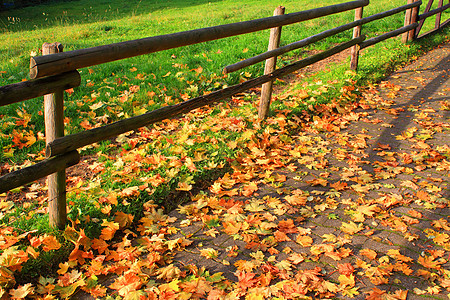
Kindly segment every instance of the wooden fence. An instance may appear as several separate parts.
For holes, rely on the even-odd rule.
[[[403,42],[416,39],[425,18],[437,15],[436,28],[446,25],[448,21],[440,25],[440,15],[449,5],[443,6],[440,0],[438,9],[430,10],[432,0],[428,3],[426,13],[418,15],[419,7],[423,2],[409,0],[406,5],[387,11],[363,18],[363,8],[369,4],[369,0],[358,0],[340,4],[288,14],[284,14],[284,8],[278,7],[271,17],[146,38],[67,52],[63,52],[63,46],[58,43],[43,45],[43,56],[31,58],[30,73],[31,80],[0,87],[0,106],[22,101],[44,95],[44,109],[46,132],[46,159],[32,166],[15,171],[0,177],[0,194],[49,175],[49,212],[50,224],[55,227],[64,228],[66,221],[66,188],[65,169],[78,163],[80,159],[77,149],[168,118],[174,117],[192,110],[230,97],[235,94],[257,86],[264,85],[258,114],[261,119],[268,116],[272,88],[271,83],[276,79],[352,47],[351,68],[357,70],[359,50],[395,36],[403,34]],[[193,44],[264,30],[271,28],[269,47],[267,52],[225,67],[224,72],[229,73],[265,60],[266,64],[264,75],[227,88],[174,105],[162,108],[100,127],[63,137],[64,129],[63,96],[64,90],[79,86],[81,81],[78,69],[136,56]],[[355,21],[329,30],[279,48],[281,27],[308,20],[340,13],[355,9]],[[275,57],[353,28],[353,38],[349,41],[322,52],[279,69],[275,69]],[[366,40],[361,33],[361,25],[387,17],[405,11],[405,26],[379,36]]]

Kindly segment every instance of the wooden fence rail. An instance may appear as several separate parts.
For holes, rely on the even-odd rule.
[[[373,38],[367,40],[363,42],[359,45],[361,49],[371,46],[385,40],[399,35],[403,33],[408,32],[418,27],[418,23],[413,23],[413,24],[406,26],[400,28],[392,31]]]
[[[281,55],[306,46],[350,29],[390,16],[414,7],[420,6],[423,1],[418,1],[411,4],[406,5],[387,11],[370,16],[332,29],[327,30],[315,35],[308,37],[304,39],[258,55],[225,67],[222,73],[228,74],[270,58]]]
[[[429,17],[435,15],[444,11],[449,8],[450,8],[450,3],[446,5],[439,8],[434,9],[427,12],[419,15],[418,17],[418,21],[420,21],[424,20]]]
[[[443,6],[440,0],[440,8],[430,11],[430,1],[425,13],[419,16],[418,11],[422,1],[407,0],[409,4],[363,18],[363,7],[369,4],[369,0],[359,0],[290,14],[282,14],[281,7],[272,17],[188,31],[78,50],[63,52],[60,44],[44,44],[45,53],[60,52],[31,58],[30,76],[33,80],[0,87],[0,106],[9,104],[45,95],[46,144],[46,155],[47,159],[32,166],[12,172],[0,177],[0,194],[4,192],[49,175],[49,200],[50,222],[52,226],[63,228],[66,222],[65,185],[65,169],[79,162],[80,158],[76,149],[117,136],[123,133],[185,113],[197,108],[225,99],[254,87],[260,86],[345,50],[353,47],[351,67],[356,69],[359,50],[403,33],[405,42],[416,36],[425,17],[437,14],[436,24],[441,27],[449,21],[440,24],[440,15],[450,4]],[[265,60],[271,60],[271,67],[267,68],[264,75],[227,88],[174,105],[165,107],[143,114],[100,127],[63,137],[63,90],[80,85],[81,79],[77,69],[135,56],[267,29],[276,28],[272,30],[271,43],[267,52],[225,67],[224,72],[229,73]],[[279,48],[278,41],[282,26],[342,12],[353,9],[356,11],[354,21]],[[280,55],[345,31],[354,28],[353,39],[332,48],[279,69],[275,69],[274,59]],[[361,35],[362,25],[396,14],[405,11],[405,26],[371,39],[365,40],[365,36]],[[260,118],[267,117],[268,106],[264,109],[260,107]],[[270,104],[271,86],[267,85],[269,92],[266,101]]]
[[[70,72],[42,78],[12,84],[0,87],[0,106],[4,106],[10,104],[27,100],[62,90],[78,87],[82,81],[78,71],[70,71]]]
[[[429,0],[423,13],[419,15],[417,10],[412,16],[416,15],[416,20],[412,20],[412,22],[419,22],[419,26],[415,30],[410,32],[410,37],[415,37],[420,38],[425,36],[437,30],[442,27],[447,25],[449,23],[450,19],[441,24],[441,13],[450,7],[450,3],[444,6],[443,5],[443,0],[439,0],[438,9],[430,10],[434,1],[435,0]],[[435,15],[436,15],[435,28],[423,34],[419,35],[420,32],[424,24],[425,20],[429,17]]]
[[[59,138],[48,144],[46,148],[46,156],[51,157],[89,145],[153,123],[188,112],[192,110],[230,97],[236,94],[247,90],[288,74],[331,56],[362,42],[365,37],[361,37],[335,47],[331,49],[276,70],[269,74],[264,75],[224,89],[216,91],[206,95],[191,99],[175,105],[163,107],[159,109],[137,116],[126,119],[100,127]]]
[[[46,56],[42,56],[34,57],[31,61],[31,65],[30,78],[37,78],[56,74],[122,59],[204,42],[263,30],[287,25],[326,16],[354,9],[358,7],[369,5],[369,0],[358,0],[350,2],[283,15],[205,28],[182,32],[158,36],[95,47],[72,51]]]
[[[80,160],[80,157],[77,151],[72,151],[62,155],[54,157],[50,159],[44,160],[33,165],[22,169],[17,170],[0,177],[0,194],[34,181],[77,164]]]

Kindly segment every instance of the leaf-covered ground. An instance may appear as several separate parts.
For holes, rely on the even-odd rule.
[[[4,299],[36,298],[183,299],[306,299],[310,298],[411,299],[424,296],[445,300],[450,290],[450,233],[448,180],[450,167],[448,78],[450,44],[431,52],[410,66],[396,73],[385,81],[360,91],[361,97],[354,103],[355,91],[351,85],[343,87],[340,100],[327,105],[311,104],[314,115],[293,116],[290,112],[309,94],[307,90],[294,90],[281,100],[286,109],[278,109],[264,124],[258,121],[245,97],[236,97],[232,103],[199,110],[178,119],[119,138],[128,145],[117,155],[109,155],[106,149],[90,167],[90,171],[101,176],[86,185],[81,175],[69,177],[73,186],[71,198],[99,207],[109,220],[71,211],[72,222],[64,232],[64,240],[72,245],[67,259],[60,263],[55,274],[40,274],[38,282],[16,283],[15,273],[28,261],[62,247],[60,237],[17,232],[13,227],[0,226],[0,295]],[[180,193],[192,193],[197,169],[215,169],[228,165],[225,173],[203,192],[192,194],[192,201],[167,214],[149,199],[144,205],[144,211],[128,214],[117,208],[126,206],[144,193],[151,195],[156,187],[170,181]],[[101,231],[96,238],[88,237],[84,229],[90,223],[100,224]],[[203,158],[222,157],[231,148],[237,154],[225,161]],[[248,112],[245,118],[233,115],[233,105]],[[226,140],[216,140],[216,131],[228,131]],[[8,209],[11,203],[3,196],[0,203],[2,211]],[[141,178],[142,169],[158,172]],[[206,117],[212,110],[220,110],[214,119]],[[134,183],[119,190],[114,184]],[[182,141],[171,140],[174,131]]]

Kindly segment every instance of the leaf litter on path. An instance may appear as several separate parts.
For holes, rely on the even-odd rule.
[[[60,264],[56,277],[42,275],[36,284],[16,285],[13,271],[20,270],[23,264],[40,253],[59,249],[62,245],[51,236],[33,236],[33,232],[18,234],[10,227],[1,227],[0,250],[0,297],[17,299],[31,297],[46,299],[72,297],[106,298],[111,295],[129,299],[301,299],[344,297],[362,299],[405,299],[412,295],[443,296],[450,291],[450,237],[448,179],[450,168],[448,138],[448,114],[440,108],[449,106],[436,101],[408,103],[402,96],[402,85],[388,81],[361,91],[360,102],[320,104],[313,105],[315,116],[287,117],[286,111],[278,111],[263,124],[249,115],[247,120],[231,116],[229,106],[221,105],[222,112],[214,120],[203,117],[211,109],[200,109],[179,120],[165,122],[127,137],[128,146],[115,159],[103,153],[104,159],[91,169],[101,175],[111,168],[111,177],[127,184],[138,178],[139,183],[107,195],[103,195],[101,182],[79,187],[89,193],[102,195],[97,203],[112,219],[96,220],[89,216],[72,222],[64,231],[65,239],[74,245],[67,261]],[[205,158],[226,147],[239,149],[237,156],[229,159],[230,169],[206,190],[192,196],[192,201],[167,214],[151,201],[145,202],[140,220],[114,209],[118,204],[125,205],[142,192],[151,194],[155,187],[181,174],[178,190],[189,193],[195,178],[180,171],[188,168],[193,174],[200,168],[217,168],[222,162],[203,164]],[[175,131],[185,144],[208,143],[212,149],[198,149],[188,156],[182,144],[175,143],[168,135]],[[101,222],[102,229],[99,238],[88,238],[78,223]],[[234,140],[218,141],[207,133],[226,129],[239,133]],[[163,165],[167,173],[141,177],[142,169],[154,170]],[[169,152],[159,152],[151,147],[165,145]],[[1,199],[1,210],[10,208],[8,201]],[[15,245],[21,241],[30,245],[23,249]],[[404,74],[391,80],[403,80]]]

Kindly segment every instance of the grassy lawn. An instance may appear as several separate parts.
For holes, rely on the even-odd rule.
[[[313,77],[302,78],[298,85],[284,88],[290,90],[273,104],[273,113],[267,123],[256,120],[257,89],[239,95],[229,103],[200,109],[174,120],[164,122],[82,149],[81,153],[89,158],[90,166],[82,170],[84,174],[71,174],[68,195],[70,219],[84,230],[90,238],[99,237],[105,224],[122,213],[131,214],[136,221],[143,216],[143,205],[151,201],[172,210],[182,199],[187,199],[235,166],[242,154],[250,151],[248,145],[255,142],[266,133],[279,130],[279,113],[292,120],[315,105],[337,99],[349,101],[357,98],[357,91],[343,95],[342,91],[369,82],[376,82],[389,72],[430,48],[448,39],[446,30],[437,35],[406,46],[400,43],[400,37],[363,50],[358,75],[348,72],[348,63],[330,66]],[[38,55],[43,42],[61,42],[67,51],[152,36],[270,16],[276,6],[283,5],[289,13],[343,2],[339,1],[246,1],[240,4],[230,0],[218,1],[191,0],[149,1],[97,1],[78,0],[53,3],[0,13],[0,86],[27,79],[30,56]],[[226,76],[222,74],[222,67],[266,51],[269,31],[265,31],[161,52],[97,66],[80,70],[82,78],[81,86],[65,96],[66,135],[170,105],[262,74],[263,63]],[[43,100],[38,98],[0,108],[0,165],[7,171],[43,158],[44,139]],[[0,196],[0,226],[9,226],[20,233],[38,230],[35,234],[56,233],[48,227],[44,181]],[[353,11],[335,16],[313,20],[283,28],[282,46],[353,20]],[[51,272],[73,250],[68,236],[59,238],[64,247],[27,263],[18,277],[24,283],[45,267]],[[322,50],[349,39],[352,35],[349,31],[278,59],[279,66],[285,65],[315,49]],[[363,26],[363,33],[372,37],[402,26],[404,15],[398,15]],[[363,11],[366,16],[402,5],[407,1],[389,1],[375,0]],[[427,22],[425,30],[434,26],[434,19]],[[289,142],[288,134],[279,138]]]

